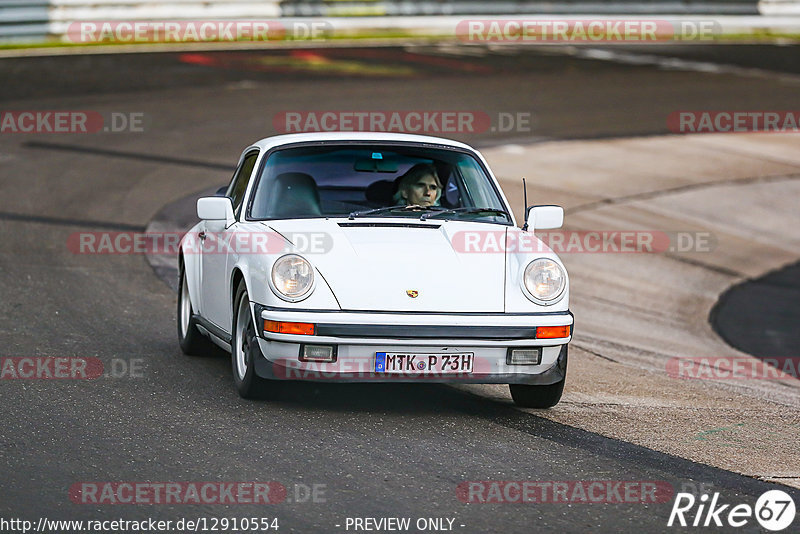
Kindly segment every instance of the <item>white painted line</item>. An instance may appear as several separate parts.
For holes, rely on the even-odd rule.
[[[675,57],[592,48],[578,47],[555,47],[551,51],[579,58],[613,62],[632,65],[651,65],[666,70],[673,70],[692,71],[713,74],[729,74],[744,77],[775,80],[795,84],[800,84],[800,75],[734,65],[684,59]]]

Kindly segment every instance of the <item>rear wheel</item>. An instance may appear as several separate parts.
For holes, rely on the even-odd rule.
[[[238,392],[241,397],[250,399],[264,396],[267,390],[268,381],[258,376],[255,371],[255,362],[258,358],[263,357],[260,350],[252,317],[248,295],[244,282],[241,282],[238,288],[235,301],[234,318],[231,358],[234,381]]]
[[[184,354],[200,356],[208,354],[216,348],[208,338],[201,334],[197,328],[197,323],[194,317],[194,312],[188,288],[188,283],[185,274],[185,270],[182,265],[179,272],[179,285],[177,311],[177,323],[179,342],[181,348]]]

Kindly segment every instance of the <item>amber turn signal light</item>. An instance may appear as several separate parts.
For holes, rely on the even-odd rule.
[[[311,323],[283,322],[280,321],[264,320],[264,331],[266,332],[301,335],[315,335],[315,325]]]
[[[570,325],[565,325],[563,326],[549,326],[537,327],[536,332],[536,339],[545,339],[562,338],[570,336]]]

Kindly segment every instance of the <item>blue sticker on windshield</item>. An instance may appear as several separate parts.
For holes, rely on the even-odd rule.
[[[375,372],[385,372],[385,366],[386,352],[376,352]]]
[[[377,153],[372,153],[372,159],[383,159],[381,153],[379,153],[375,152]]]

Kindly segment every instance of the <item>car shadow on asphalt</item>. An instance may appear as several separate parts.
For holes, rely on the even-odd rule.
[[[235,393],[230,375],[230,356],[221,351],[188,363],[207,369],[208,374],[197,373],[194,377],[204,383],[207,388],[227,397],[221,404],[231,403],[246,409],[239,412],[249,414],[259,421],[269,413],[276,417],[329,414],[345,415],[334,419],[341,422],[367,415],[379,422],[385,415],[401,421],[410,417],[440,425],[444,419],[460,421],[459,425],[467,429],[474,423],[495,425],[551,442],[553,446],[590,454],[600,466],[608,462],[619,462],[656,479],[668,480],[676,487],[688,480],[713,481],[715,490],[729,490],[741,495],[757,495],[776,488],[775,484],[698,463],[672,455],[557,422],[541,416],[542,410],[518,409],[511,401],[487,397],[462,389],[439,383],[333,383],[318,381],[270,381],[264,398],[251,400],[241,399]],[[779,487],[800,499],[800,491],[781,486]],[[208,380],[221,382],[209,385]]]
[[[397,383],[377,382],[354,382],[346,383],[321,380],[268,380],[262,395],[255,399],[236,399],[241,402],[267,405],[276,404],[286,408],[345,413],[390,413],[418,415],[435,414],[459,414],[474,410],[473,404],[483,402],[483,398],[460,391],[442,383],[434,383],[421,379],[414,382]],[[175,357],[183,360],[177,372],[182,372],[184,363],[194,370],[192,387],[196,387],[196,381],[221,380],[212,387],[234,392],[230,354],[215,347],[208,354],[201,356],[182,356],[179,350]],[[205,369],[208,373],[203,377],[198,368]],[[485,400],[504,406],[500,401]],[[510,396],[506,406],[511,406]]]

